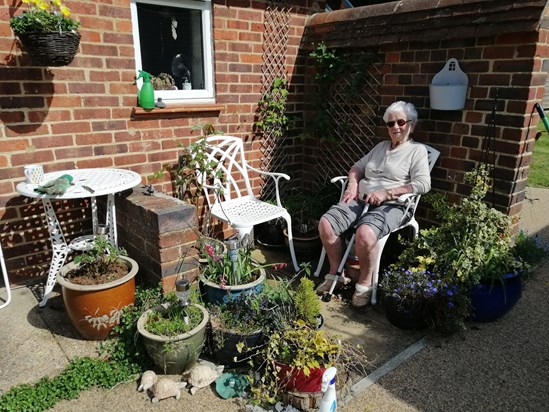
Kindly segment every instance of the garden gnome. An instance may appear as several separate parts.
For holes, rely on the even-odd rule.
[[[319,408],[319,412],[334,412],[337,410],[337,406],[336,391],[335,386],[337,369],[335,367],[331,367],[326,369],[323,375],[322,379],[321,390],[324,394],[321,400]]]

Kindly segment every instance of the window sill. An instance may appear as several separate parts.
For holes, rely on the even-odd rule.
[[[164,108],[144,109],[140,107],[135,107],[132,113],[134,117],[159,116],[165,115],[182,114],[195,113],[216,112],[220,112],[225,105],[217,104],[212,104],[208,105],[198,105],[176,106],[168,106]]]

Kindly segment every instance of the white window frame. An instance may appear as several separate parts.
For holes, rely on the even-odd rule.
[[[155,98],[160,98],[168,104],[207,103],[215,103],[214,76],[213,47],[212,33],[211,0],[131,0],[130,4],[134,44],[135,53],[136,73],[142,69],[139,30],[137,8],[137,3],[145,3],[149,4],[183,8],[201,10],[202,22],[202,29],[204,56],[204,89],[196,90],[155,90]],[[142,86],[142,80],[138,80],[138,87]]]

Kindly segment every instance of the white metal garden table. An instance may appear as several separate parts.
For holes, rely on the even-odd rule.
[[[115,207],[114,194],[132,188],[141,183],[141,176],[133,171],[110,168],[98,168],[94,169],[79,169],[59,171],[45,174],[44,183],[66,174],[73,177],[72,184],[63,195],[54,195],[42,194],[34,191],[39,185],[21,182],[16,187],[17,192],[25,196],[42,200],[46,217],[47,226],[52,244],[52,259],[44,292],[43,298],[39,305],[41,307],[45,306],[56,281],[56,277],[64,263],[70,250],[83,250],[92,241],[102,228],[106,229],[105,235],[112,244],[117,245],[117,237]],[[80,236],[67,244],[60,224],[50,201],[74,199],[82,199],[90,197],[91,201],[92,222],[93,234],[89,236]],[[107,202],[105,224],[100,224],[98,219],[96,198],[107,194]]]

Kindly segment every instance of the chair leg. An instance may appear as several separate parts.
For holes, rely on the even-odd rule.
[[[292,231],[291,224],[291,218],[289,214],[285,214],[287,215],[282,216],[286,221],[287,225],[288,243],[290,251],[291,257],[295,272],[299,272],[300,268],[300,267],[297,261],[294,248]]]
[[[354,232],[345,251],[339,265],[330,289],[322,298],[323,301],[328,302],[330,301],[333,295],[333,292],[337,283],[341,278],[345,283],[345,277],[343,273],[343,270],[347,259],[354,244],[355,235]]]
[[[11,291],[8,276],[7,270],[2,249],[0,244],[0,263],[4,282],[7,293],[7,297],[5,301],[1,306],[0,304],[0,309],[1,309],[7,306],[11,301]]]
[[[314,276],[317,277],[319,277],[323,266],[326,255],[326,251],[323,246],[321,252],[317,266],[315,273],[314,271]]]
[[[379,271],[381,256],[386,243],[390,235],[387,235],[378,241],[379,246],[379,250],[376,259],[376,263],[374,267],[372,279],[372,287],[371,304],[374,305],[377,303],[377,293],[379,278]]]

